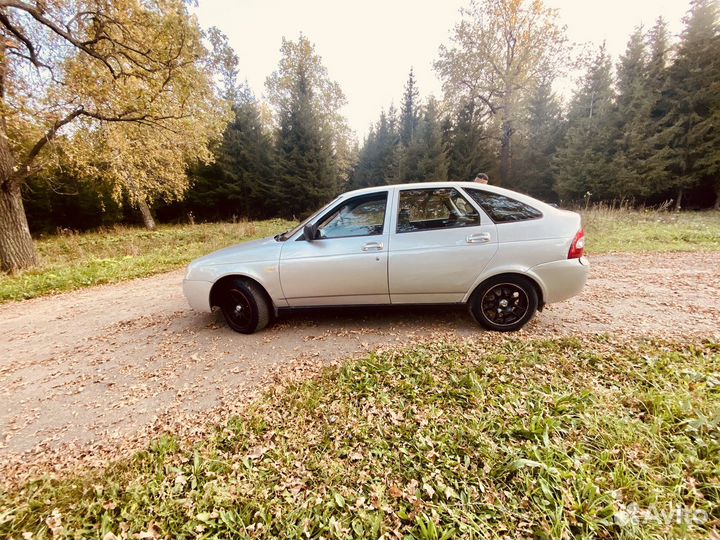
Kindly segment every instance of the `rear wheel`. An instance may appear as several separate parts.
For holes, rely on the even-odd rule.
[[[228,282],[220,293],[220,306],[228,326],[235,331],[246,334],[251,334],[266,327],[270,320],[270,307],[263,290],[257,284],[239,279]]]
[[[533,318],[538,306],[538,296],[534,285],[530,280],[521,276],[510,275],[493,277],[481,285],[475,293],[470,303],[470,310],[475,319],[483,326],[488,329],[498,331],[514,331],[521,328]]]

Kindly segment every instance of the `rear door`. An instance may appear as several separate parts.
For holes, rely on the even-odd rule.
[[[391,224],[388,272],[391,303],[395,304],[408,303],[451,303],[460,302],[498,249],[496,226],[472,203],[454,187],[434,187],[436,188],[398,189],[396,196],[398,200]]]
[[[387,268],[390,195],[392,191],[387,189],[350,197],[339,202],[316,220],[318,237],[310,242],[301,235],[286,242],[280,255],[280,279],[284,295],[290,306],[342,305],[363,304],[386,304],[390,302],[389,296]]]

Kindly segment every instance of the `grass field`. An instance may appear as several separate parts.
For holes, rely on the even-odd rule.
[[[603,337],[582,340],[534,341],[500,338],[480,343],[438,343],[378,355],[325,370],[320,376],[269,392],[205,441],[193,445],[168,437],[153,441],[146,450],[130,459],[109,464],[105,470],[57,480],[44,478],[0,495],[0,538],[19,538],[27,532],[33,537],[154,538],[280,537],[371,538],[549,538],[589,537],[610,538],[706,537],[716,535],[720,522],[720,344],[705,343],[686,345],[656,342],[620,344]]]
[[[588,252],[597,254],[613,252],[660,252],[683,251],[720,251],[720,212],[674,212],[649,210],[637,211],[598,206],[581,212],[583,216],[583,222],[588,240]]]
[[[53,236],[35,242],[42,261],[41,267],[13,276],[0,273],[0,302],[25,299],[106,283],[111,283],[146,276],[179,268],[195,258],[234,243],[272,235],[292,227],[292,223],[278,220],[256,222],[161,226],[155,232],[139,228],[120,227],[100,232]],[[588,253],[674,251],[720,251],[720,212],[690,212],[680,213],[649,211],[637,211],[599,207],[582,212],[588,238]]]

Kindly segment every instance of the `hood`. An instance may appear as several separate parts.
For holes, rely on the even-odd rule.
[[[264,239],[246,242],[234,245],[214,252],[193,261],[188,268],[188,270],[202,266],[265,261],[276,261],[279,257],[282,244],[273,238],[269,237]]]

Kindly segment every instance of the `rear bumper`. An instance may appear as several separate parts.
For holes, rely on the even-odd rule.
[[[191,308],[195,310],[207,312],[211,311],[210,300],[210,293],[213,283],[204,281],[188,280],[183,280],[183,292]]]
[[[580,293],[586,282],[590,267],[589,262],[585,256],[578,259],[567,259],[538,265],[530,269],[530,273],[535,275],[543,289],[543,294],[545,303],[559,302],[570,298]]]

